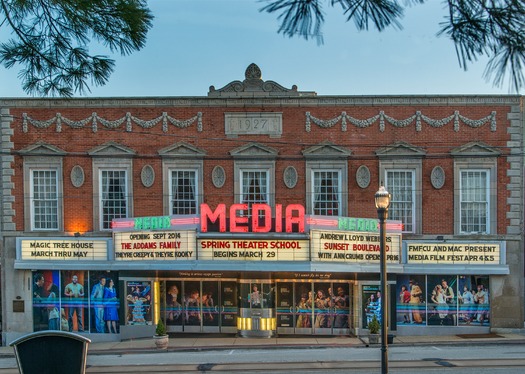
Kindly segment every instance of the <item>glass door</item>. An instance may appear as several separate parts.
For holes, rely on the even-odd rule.
[[[277,283],[277,305],[276,309],[278,334],[313,334],[336,335],[345,335],[350,333],[350,314],[351,306],[350,283],[342,281],[322,282],[299,282],[286,281]]]
[[[349,334],[350,330],[349,322],[350,306],[349,282],[335,282],[315,282],[313,285],[313,292],[314,298],[313,302],[314,310],[314,334],[341,335]]]
[[[221,332],[232,333],[237,333],[238,298],[237,285],[237,280],[232,280],[230,281],[221,281],[220,284],[220,306],[220,328]]]
[[[312,331],[313,312],[313,298],[312,283],[295,283],[295,310],[295,334],[312,334],[313,330]]]
[[[277,332],[287,334],[294,334],[295,321],[294,308],[295,308],[294,299],[294,284],[291,282],[279,282],[277,285],[277,291],[276,295],[277,301],[276,309],[277,327]]]
[[[202,329],[203,332],[219,332],[220,315],[219,308],[219,281],[201,281],[201,295]]]
[[[349,334],[350,330],[350,287],[349,283],[345,282],[333,282],[332,286],[334,297],[332,302],[333,308],[333,313],[334,317],[333,322],[332,334],[337,335],[344,335]]]
[[[161,310],[161,314],[165,322],[168,332],[173,332],[182,331],[183,327],[183,316],[182,285],[182,281],[165,281],[165,302]]]
[[[212,281],[202,280],[168,280],[161,284],[161,292],[164,296],[161,302],[161,315],[167,327],[167,332],[237,332],[236,326],[238,310],[237,293],[237,280]]]
[[[333,306],[332,303],[332,298],[330,294],[332,292],[331,283],[327,283],[315,282],[313,285],[313,300],[314,322],[313,326],[314,330],[314,334],[331,334],[331,329],[334,317],[332,311]]]
[[[183,331],[188,332],[201,332],[202,321],[201,298],[201,281],[184,281],[184,296],[183,300],[184,304]]]

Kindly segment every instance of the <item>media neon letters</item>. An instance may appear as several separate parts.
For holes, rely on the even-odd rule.
[[[274,212],[274,219],[272,220],[272,208],[267,204],[253,204],[251,207],[251,224],[249,218],[245,213],[248,209],[248,204],[232,204],[229,210],[229,231],[238,233],[247,232],[263,233],[272,231],[272,222],[274,223],[274,232],[283,232],[283,209],[281,204],[276,204]],[[201,232],[208,232],[208,222],[214,222],[218,221],[220,232],[227,232],[226,204],[218,204],[214,211],[206,204],[201,204]],[[291,204],[285,207],[285,224],[284,231],[290,233],[296,228],[296,232],[305,233],[305,210],[303,206],[299,204]],[[260,217],[264,217],[268,219],[261,220]]]

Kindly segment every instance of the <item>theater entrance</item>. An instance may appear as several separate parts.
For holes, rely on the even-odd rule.
[[[277,334],[295,334],[346,335],[350,333],[351,323],[350,313],[351,285],[348,281],[315,281],[311,282],[291,281],[276,281],[276,298]]]
[[[352,282],[344,280],[263,280],[223,278],[219,279],[167,279],[159,282],[161,298],[160,303],[160,315],[166,324],[168,332],[211,333],[236,333],[242,336],[271,336],[275,334],[306,335],[348,335],[353,328],[351,314]]]
[[[186,332],[233,333],[237,332],[236,323],[238,311],[237,292],[237,283],[236,279],[207,280],[203,279],[192,279],[190,280],[167,280],[161,283],[161,292],[162,298],[160,311],[161,317],[165,322],[168,332]]]

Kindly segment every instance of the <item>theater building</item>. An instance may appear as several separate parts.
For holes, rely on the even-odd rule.
[[[484,333],[524,327],[523,161],[524,155],[522,97],[516,96],[323,96],[263,79],[258,65],[250,64],[243,80],[236,80],[201,97],[130,97],[75,99],[0,99],[2,163],[1,214],[2,258],[1,269],[2,337],[4,345],[28,332],[51,329],[79,332],[96,341],[152,336],[158,319],[162,319],[171,333],[233,333],[243,336],[368,334],[367,326],[373,315],[381,316],[379,278],[379,231],[374,195],[382,183],[391,195],[386,238],[389,329],[397,335]]]

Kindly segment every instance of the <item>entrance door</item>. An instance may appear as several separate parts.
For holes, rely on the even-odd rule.
[[[313,285],[314,302],[313,300],[314,310],[314,334],[345,335],[350,333],[349,319],[350,311],[350,303],[349,282],[342,282],[333,281],[331,282],[315,282]]]
[[[277,333],[292,334],[295,332],[295,315],[294,311],[295,307],[294,296],[294,282],[278,282],[276,296],[277,303],[276,307],[277,329]]]
[[[177,280],[168,280],[165,284],[165,303],[162,307],[161,312],[167,326],[168,332],[236,332],[238,308],[237,299],[237,284],[235,280],[191,280],[187,281]]]
[[[313,284],[313,315],[314,321],[313,326],[314,330],[314,334],[330,334],[332,333],[331,329],[333,324],[334,317],[333,313],[332,292],[332,283],[317,282]]]
[[[305,283],[295,283],[295,294],[294,298],[295,302],[295,334],[312,334],[313,330],[313,297],[312,284],[304,282]]]
[[[225,281],[224,280],[220,282],[220,310],[219,308],[220,316],[220,328],[221,332],[230,333],[237,333],[238,298],[237,285],[237,280]]]
[[[202,332],[219,332],[220,316],[220,312],[219,308],[220,304],[219,293],[219,281],[201,281],[201,292]]]
[[[333,315],[334,317],[333,321],[332,334],[337,335],[346,335],[350,333],[350,306],[351,308],[350,301],[351,300],[350,293],[350,286],[348,282],[333,282],[332,286],[334,297],[332,304],[333,306]]]
[[[201,288],[201,281],[184,281],[184,310],[183,331],[188,332],[201,332],[202,330]]]
[[[285,334],[314,334],[337,335],[349,334],[350,330],[349,322],[350,308],[350,284],[344,281],[316,282],[297,282],[286,281],[277,283],[277,323],[278,333]]]
[[[161,311],[161,315],[165,322],[168,332],[177,332],[182,331],[184,316],[182,292],[183,288],[182,285],[182,281],[166,281],[165,286],[165,302],[164,307]]]

